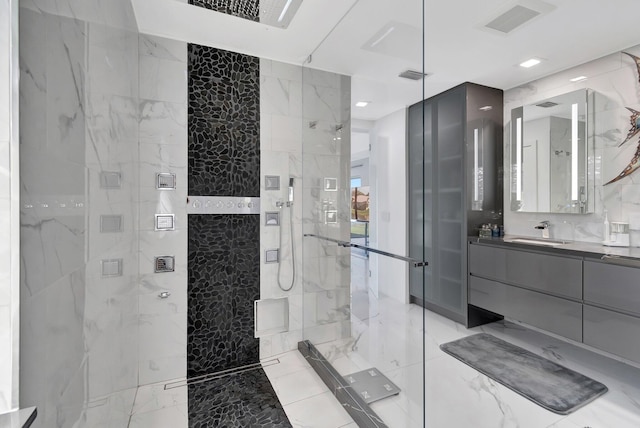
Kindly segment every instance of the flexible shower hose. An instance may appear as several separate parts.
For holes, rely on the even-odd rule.
[[[291,282],[287,289],[281,283],[281,274],[282,258],[278,261],[278,265],[277,280],[279,288],[283,291],[289,291],[294,287],[296,273],[295,258],[294,236],[293,215],[293,203],[288,203],[289,213],[290,237],[291,244],[292,274]],[[283,227],[280,225],[279,238],[279,247],[282,252],[282,231]]]

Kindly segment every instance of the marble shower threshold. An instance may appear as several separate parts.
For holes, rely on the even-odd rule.
[[[306,340],[298,342],[298,349],[343,407],[360,428],[384,428],[388,427],[382,420],[326,359],[310,341]]]

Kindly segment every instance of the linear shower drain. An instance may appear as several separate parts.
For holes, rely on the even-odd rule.
[[[392,382],[375,368],[371,368],[366,370],[344,376],[344,378],[353,389],[357,393],[362,397],[367,404],[398,394],[401,390]]]

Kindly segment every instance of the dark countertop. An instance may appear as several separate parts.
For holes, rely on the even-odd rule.
[[[640,248],[636,247],[610,247],[595,243],[572,241],[565,241],[568,243],[552,247],[540,245],[517,242],[510,242],[510,240],[515,238],[536,239],[542,238],[510,235],[506,235],[505,237],[495,238],[472,236],[468,237],[469,242],[538,251],[563,255],[568,255],[589,258],[595,258],[600,259],[604,256],[611,256],[622,259],[631,259],[640,261]]]
[[[26,428],[30,427],[36,418],[37,414],[36,407],[32,407],[28,408],[22,409],[11,412],[0,414],[0,428]]]

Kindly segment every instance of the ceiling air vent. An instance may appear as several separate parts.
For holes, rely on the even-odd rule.
[[[558,104],[553,102],[547,101],[539,104],[536,104],[536,106],[543,108],[549,108],[557,106]]]
[[[413,80],[420,80],[428,76],[428,74],[413,70],[405,70],[399,74],[399,77],[408,79]]]
[[[492,12],[486,19],[481,22],[477,28],[505,36],[525,25],[531,21],[549,13],[556,9],[557,7],[542,0],[512,0]]]
[[[541,14],[540,12],[525,7],[521,5],[516,5],[491,21],[487,24],[485,26],[491,29],[507,34],[523,24]]]

